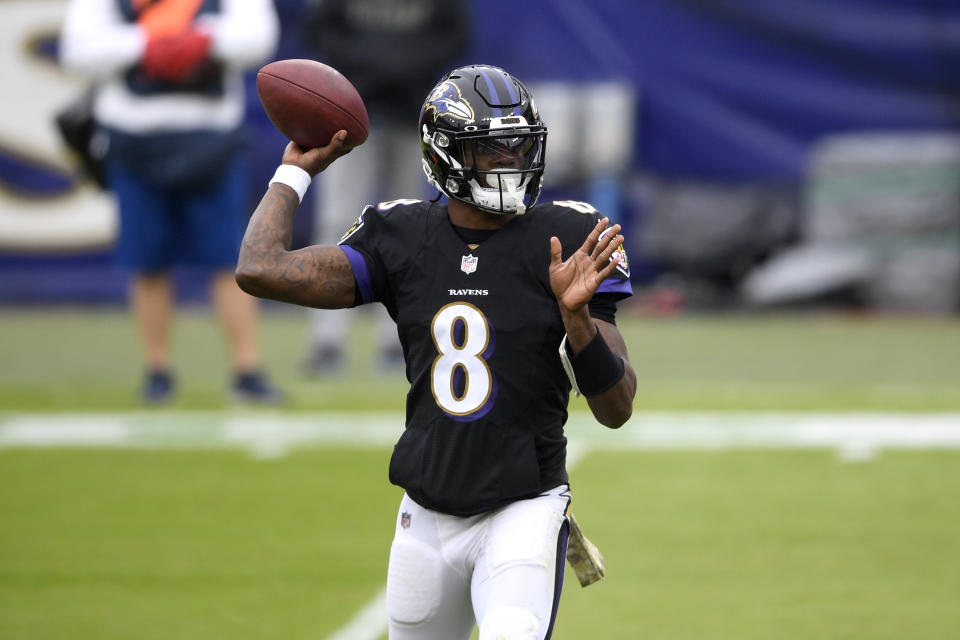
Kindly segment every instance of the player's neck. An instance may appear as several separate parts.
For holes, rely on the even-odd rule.
[[[448,202],[448,214],[450,222],[457,226],[472,229],[500,229],[513,219],[516,214],[496,214],[484,211],[466,203],[451,198]]]

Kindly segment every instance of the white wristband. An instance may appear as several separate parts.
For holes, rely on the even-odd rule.
[[[301,202],[306,192],[312,181],[312,178],[308,172],[297,166],[289,164],[281,164],[276,171],[268,186],[274,183],[278,183],[286,185],[293,189],[298,194],[298,201]]]

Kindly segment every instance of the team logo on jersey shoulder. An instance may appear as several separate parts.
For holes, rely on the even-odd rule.
[[[441,115],[445,114],[457,119],[471,122],[475,119],[474,110],[468,101],[464,99],[457,84],[449,82],[444,82],[437,87],[427,100],[425,111],[433,111],[433,120],[436,121]]]
[[[475,272],[477,268],[478,261],[478,257],[476,257],[471,254],[464,256],[463,255],[460,268],[462,272],[466,274],[470,274]]]
[[[409,512],[402,512],[400,522],[400,524],[403,529],[408,529],[411,525],[412,517]]]
[[[364,211],[357,219],[347,230],[339,240],[337,244],[341,244],[344,242],[362,228],[364,224]]]
[[[617,266],[616,269],[622,274],[629,279],[630,277],[630,271],[628,258],[624,248],[621,244],[611,256],[609,260],[617,262]]]
[[[613,252],[609,259],[609,261],[618,263],[616,269],[627,278],[630,278],[629,261],[625,250],[622,244]],[[609,231],[609,227],[601,233],[600,238],[601,239],[606,236]]]

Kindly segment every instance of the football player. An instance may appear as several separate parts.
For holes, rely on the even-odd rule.
[[[447,202],[398,200],[367,207],[337,245],[289,250],[294,214],[312,178],[342,154],[345,131],[336,133],[327,147],[305,150],[290,142],[281,165],[248,225],[237,269],[237,281],[250,294],[312,307],[341,308],[380,301],[397,324],[409,383],[405,426],[388,465],[390,481],[406,490],[397,514],[386,584],[390,639],[467,639],[478,622],[481,640],[500,638],[539,640],[550,637],[559,599],[570,522],[564,427],[570,390],[584,395],[595,418],[606,427],[619,428],[630,416],[637,382],[615,320],[616,302],[632,294],[621,229],[584,202],[536,203],[543,181],[546,128],[525,85],[500,68],[478,65],[452,70],[428,95],[419,119],[423,168],[430,183],[447,196]]]

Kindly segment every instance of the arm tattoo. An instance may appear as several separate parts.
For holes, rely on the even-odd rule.
[[[242,243],[237,270],[237,281],[243,289],[252,295],[307,306],[323,308],[342,308],[352,306],[354,301],[354,277],[348,259],[338,246],[312,246],[290,252],[294,214],[299,204],[295,191],[284,185],[274,184],[269,188],[251,218]]]

